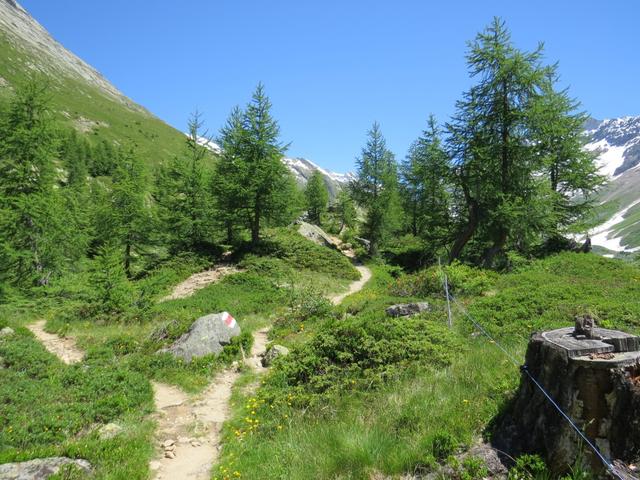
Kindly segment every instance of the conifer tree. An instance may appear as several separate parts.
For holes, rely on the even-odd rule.
[[[133,150],[125,150],[119,158],[113,175],[111,188],[102,196],[105,202],[98,206],[97,236],[101,245],[108,243],[119,245],[122,250],[122,258],[124,271],[128,277],[132,276],[132,263],[135,256],[144,253],[144,247],[149,243],[153,219],[147,204],[147,183],[143,166]]]
[[[121,313],[125,310],[131,299],[131,292],[128,280],[123,265],[122,250],[120,246],[112,242],[108,242],[99,248],[96,258],[92,266],[91,273],[94,296],[93,301],[97,309],[102,313],[109,315]]]
[[[553,203],[558,230],[557,234],[561,234],[566,227],[583,218],[593,205],[592,193],[604,183],[604,177],[598,174],[598,168],[595,161],[597,153],[584,149],[588,139],[584,132],[584,125],[589,116],[580,109],[580,102],[570,97],[567,89],[557,90],[556,85],[559,80],[555,64],[548,75],[539,95],[532,104],[531,115],[532,134],[540,156],[544,158],[545,167],[550,189],[554,197]]]
[[[315,170],[309,178],[304,192],[308,217],[311,222],[321,226],[321,217],[326,211],[328,206],[329,194],[322,175],[318,170]]]
[[[243,153],[245,146],[246,132],[243,121],[243,112],[239,107],[235,107],[232,111],[220,132],[218,143],[222,149],[215,167],[211,188],[215,204],[215,215],[226,232],[226,240],[228,244],[233,243],[236,230],[241,226],[246,226],[248,216],[246,211],[249,204],[248,191],[242,186],[242,179],[247,176],[247,165],[243,160]]]
[[[357,218],[357,213],[354,202],[347,189],[341,189],[337,196],[334,209],[337,217],[340,223],[339,232],[342,233],[345,228],[352,228],[355,226]]]
[[[45,85],[33,81],[18,89],[0,123],[0,242],[3,259],[0,274],[7,281],[20,286],[43,285],[48,283],[50,276],[61,271],[67,260],[67,245],[65,225],[62,217],[63,211],[59,194],[54,187],[56,180],[53,163],[57,153],[57,145],[54,126],[51,119]]]
[[[393,154],[386,148],[386,143],[377,121],[367,133],[368,138],[367,142],[356,162],[357,168],[356,179],[350,183],[350,190],[357,203],[366,210],[366,218],[364,226],[364,234],[370,242],[369,253],[373,256],[377,255],[380,244],[387,233],[393,229],[394,223],[398,220],[394,210],[397,208],[398,196],[397,184],[398,180],[397,169]]]
[[[195,112],[190,119],[188,125],[189,133],[186,142],[186,151],[184,157],[177,157],[168,165],[161,168],[156,180],[155,198],[159,208],[159,214],[162,225],[162,229],[172,250],[176,251],[197,248],[211,241],[211,213],[210,204],[206,189],[206,182],[203,162],[209,154],[207,148],[201,144],[203,138],[207,141],[206,132],[202,132],[203,123],[199,113]]]
[[[509,240],[527,237],[537,231],[545,231],[553,221],[549,216],[548,196],[544,194],[544,187],[536,173],[542,171],[542,161],[532,141],[530,118],[531,107],[549,70],[541,64],[542,46],[531,52],[523,52],[513,46],[510,35],[503,22],[498,18],[471,43],[467,59],[470,76],[479,80],[457,104],[457,111],[449,126],[451,152],[455,158],[458,201],[459,231],[451,251],[451,258],[458,258],[472,238],[480,250],[479,255],[485,266],[492,266],[496,255],[503,252]]]
[[[438,126],[435,117],[431,115],[428,121],[428,127],[411,147],[407,159],[401,164],[401,190],[405,212],[409,219],[411,234],[424,238],[430,246],[436,248],[444,245],[449,241],[451,226],[450,210],[451,172],[451,167],[449,158],[443,147]]]
[[[214,189],[218,211],[226,204],[232,212],[236,212],[233,217],[243,219],[251,234],[251,240],[254,245],[258,243],[262,226],[269,221],[282,222],[282,209],[287,203],[287,196],[291,191],[291,176],[286,167],[281,161],[286,147],[279,142],[280,131],[278,124],[271,115],[271,103],[264,91],[264,87],[260,83],[254,93],[251,101],[244,111],[234,110],[225,126],[221,131],[221,140],[222,154],[217,166],[214,178]],[[229,215],[227,221],[232,221]]]

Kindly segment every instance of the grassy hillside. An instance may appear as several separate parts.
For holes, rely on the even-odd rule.
[[[17,46],[4,31],[0,31],[0,96],[7,96],[12,88],[34,78],[46,81],[50,88],[51,102],[57,118],[62,124],[85,133],[90,137],[104,138],[122,144],[128,143],[136,145],[142,158],[151,164],[156,164],[183,151],[184,137],[180,132],[149,113],[140,106],[128,106],[101,91],[96,87],[77,78],[60,74],[57,70],[33,69],[35,62],[32,51]]]

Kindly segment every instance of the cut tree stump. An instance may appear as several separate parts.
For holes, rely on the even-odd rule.
[[[565,413],[569,416],[606,458],[629,463],[636,461],[640,453],[640,338],[623,332],[593,327],[592,339],[574,334],[573,327],[533,334],[530,340],[526,356],[526,365],[529,372],[547,391]],[[492,442],[494,446],[515,457],[524,453],[537,453],[544,457],[554,474],[566,473],[571,466],[580,460],[597,475],[604,475],[605,468],[602,462],[587,445],[582,445],[577,434],[527,375],[523,374],[517,395],[506,411],[497,421]]]

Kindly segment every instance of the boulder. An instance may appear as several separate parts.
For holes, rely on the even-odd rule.
[[[160,350],[159,352],[167,352],[188,362],[195,358],[211,354],[218,354],[222,351],[224,346],[230,344],[232,338],[240,335],[241,329],[233,317],[227,311],[222,313],[212,314],[201,317],[194,322],[187,333],[178,338],[170,347]]]
[[[8,327],[3,327],[5,328],[0,329],[0,338],[10,336],[14,334],[14,330],[12,328]]]
[[[4,480],[44,480],[57,473],[64,467],[71,465],[88,474],[91,470],[91,464],[85,460],[62,457],[52,457],[16,463],[9,463],[0,465],[0,478]]]
[[[418,314],[424,311],[430,311],[431,309],[430,305],[426,302],[418,302],[416,303],[398,304],[390,306],[385,310],[388,315],[393,317],[397,317],[410,316]]]
[[[117,436],[123,431],[123,427],[115,423],[108,423],[108,424],[101,426],[98,431],[98,435],[100,439],[105,440],[111,439]]]
[[[318,226],[299,220],[297,222],[299,226],[298,231],[301,235],[319,245],[337,249],[339,248],[339,242],[325,232]]]
[[[489,444],[483,443],[472,447],[468,450],[455,456],[456,461],[454,464],[462,465],[465,460],[472,458],[479,460],[486,469],[486,475],[482,477],[485,480],[506,480],[508,477],[508,470],[497,451]],[[428,473],[425,477],[419,477],[428,480],[438,480],[446,478],[466,478],[460,476],[458,469],[451,465],[450,461],[444,465],[440,466],[433,472]]]
[[[264,368],[269,367],[277,357],[285,356],[289,354],[289,348],[279,345],[273,345],[268,348],[266,352],[262,356],[261,363]]]

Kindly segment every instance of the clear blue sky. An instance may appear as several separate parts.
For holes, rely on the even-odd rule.
[[[518,0],[493,1],[367,0],[208,0],[19,0],[58,40],[104,74],[127,95],[182,131],[188,116],[196,107],[204,112],[208,127],[216,133],[234,104],[246,104],[255,85],[262,80],[274,105],[274,113],[281,125],[284,142],[291,142],[289,156],[304,156],[338,172],[351,169],[374,119],[380,122],[389,146],[400,160],[411,142],[420,132],[430,111],[442,122],[453,112],[454,102],[469,85],[464,58],[466,43],[496,15],[505,18],[519,47],[529,49],[544,40],[548,61],[559,61],[563,81],[596,119],[640,113],[640,38],[638,34],[640,2],[633,0],[620,1]]]

